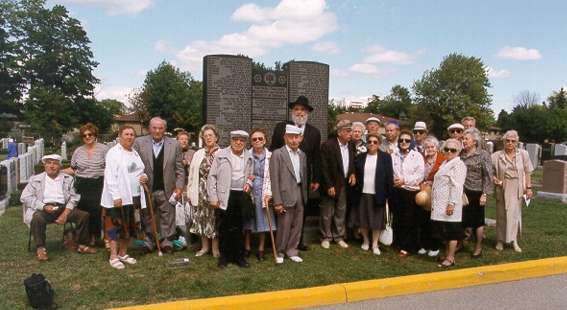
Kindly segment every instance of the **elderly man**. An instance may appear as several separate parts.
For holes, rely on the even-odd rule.
[[[420,154],[424,155],[424,143],[426,136],[427,138],[428,130],[425,122],[421,121],[417,121],[414,126],[413,130],[415,143],[415,148]]]
[[[361,122],[355,122],[353,123],[352,124],[352,141],[355,147],[356,153],[356,155],[367,152],[366,144],[364,140],[364,134],[366,129],[365,125]]]
[[[249,136],[247,132],[240,130],[230,132],[230,146],[218,151],[210,169],[207,182],[207,192],[209,203],[212,208],[218,209],[216,219],[219,228],[220,254],[218,265],[222,269],[230,262],[234,263],[241,267],[250,267],[244,256],[243,219],[243,214],[249,213],[245,208],[253,208],[247,195],[251,188],[252,182],[248,177],[253,175],[253,157],[245,148]]]
[[[474,117],[470,116],[465,116],[461,121],[461,123],[464,127],[465,130],[471,128],[476,128],[476,120]]]
[[[164,253],[171,253],[173,250],[172,241],[176,239],[175,232],[175,205],[169,202],[172,197],[177,200],[181,199],[182,194],[185,181],[185,172],[181,148],[175,139],[164,136],[167,124],[166,121],[158,117],[154,117],[150,120],[149,127],[149,135],[143,136],[136,139],[134,144],[134,148],[140,156],[145,167],[144,173],[148,176],[148,183],[149,189],[152,193],[153,205],[157,209],[156,212],[159,222],[160,244]],[[152,234],[149,213],[143,212],[143,219],[146,236],[145,244],[147,253],[155,250],[155,241]]]
[[[80,196],[75,191],[73,180],[71,176],[61,172],[61,156],[54,154],[43,156],[42,161],[44,165],[45,172],[32,176],[22,193],[20,200],[24,205],[25,210],[24,215],[24,222],[29,225],[36,244],[36,256],[39,261],[48,261],[47,251],[45,247],[46,231],[47,224],[55,222],[56,224],[63,225],[68,221],[76,224],[76,232],[78,236],[79,245],[77,251],[83,254],[95,254],[96,250],[87,246],[89,239],[89,233],[88,229],[89,215],[88,213],[75,208],[80,200]]]
[[[348,244],[344,241],[346,229],[345,223],[347,211],[347,185],[354,186],[356,181],[354,173],[354,163],[355,151],[354,146],[351,141],[352,131],[352,123],[348,120],[340,120],[336,126],[337,138],[331,138],[324,143],[321,148],[322,160],[321,159],[322,185],[322,200],[320,206],[320,230],[322,237],[321,246],[325,249],[330,248],[330,241],[335,241],[341,248],[347,248]]]
[[[367,133],[370,134],[375,134],[381,136],[380,131],[381,122],[379,118],[375,117],[370,117],[365,121]]]
[[[298,256],[298,247],[300,240],[303,223],[303,219],[304,207],[307,201],[307,161],[305,153],[299,148],[302,141],[301,129],[293,125],[287,124],[284,138],[286,145],[274,151],[272,154],[269,167],[270,171],[271,185],[274,208],[278,218],[278,231],[276,239],[276,248],[277,252],[276,263],[281,264],[286,256],[294,262],[300,263],[304,260]]]
[[[284,134],[287,123],[300,128],[302,137],[303,137],[299,147],[306,154],[307,166],[306,174],[308,183],[312,193],[318,190],[320,182],[320,155],[321,135],[319,130],[315,127],[308,123],[309,115],[314,109],[310,104],[308,99],[304,96],[299,96],[294,102],[290,102],[288,106],[291,110],[291,121],[286,121],[278,123],[274,130],[272,138],[272,143],[269,149],[273,151],[284,146]],[[301,235],[300,244],[298,248],[303,251],[309,249],[303,242],[303,231]],[[305,212],[303,220],[305,220]]]
[[[453,123],[455,124],[451,124],[447,129],[449,135],[449,139],[450,138],[456,139],[462,142],[463,138],[464,129],[465,129],[463,125],[459,123]]]
[[[383,139],[383,142],[380,148],[381,151],[391,154],[395,153],[398,149],[398,138],[400,130],[399,123],[395,121],[389,121],[385,127],[385,131],[386,139]]]

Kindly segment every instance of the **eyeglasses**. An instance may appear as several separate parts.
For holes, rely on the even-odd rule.
[[[264,137],[254,137],[250,139],[254,142],[260,141],[264,141]]]
[[[510,139],[506,139],[505,142],[508,143],[516,143],[517,141],[518,140]]]
[[[411,139],[399,139],[399,142],[402,143],[410,143],[411,141]]]
[[[448,131],[451,133],[461,133],[464,131],[460,129],[452,129]]]
[[[457,149],[453,148],[444,148],[444,152],[457,153],[458,151]]]
[[[86,133],[81,136],[84,138],[95,136],[91,133]]]
[[[379,143],[379,141],[377,140],[370,140],[366,142],[368,143],[366,144],[370,145],[374,144],[378,145]]]
[[[419,130],[414,130],[413,133],[416,134],[425,134],[425,131]]]

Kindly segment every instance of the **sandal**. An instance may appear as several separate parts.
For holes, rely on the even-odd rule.
[[[207,249],[203,249],[199,250],[198,252],[196,252],[195,256],[198,257],[200,257],[208,253],[210,251]]]
[[[446,268],[451,267],[455,265],[455,261],[454,260],[452,261],[448,259],[443,260],[440,264],[438,264],[439,269],[440,268]]]
[[[47,250],[44,248],[38,248],[36,251],[36,256],[39,262],[48,260]]]
[[[136,262],[137,262],[135,258],[131,257],[127,254],[123,256],[118,256],[118,258],[121,262],[126,263],[132,265],[136,264]]]
[[[109,262],[111,266],[112,267],[120,270],[125,268],[125,265],[121,262],[119,258],[114,258],[116,259],[109,259]]]
[[[97,252],[97,250],[88,246],[81,245],[77,247],[77,252],[81,254],[96,254]]]

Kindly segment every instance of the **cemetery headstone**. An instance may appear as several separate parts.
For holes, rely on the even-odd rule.
[[[543,196],[541,197],[560,199],[562,202],[567,203],[567,161],[561,160],[549,160],[544,162],[543,169],[543,186],[542,190],[538,192],[538,196]]]
[[[542,151],[542,147],[538,144],[533,143],[529,143],[527,144],[526,145],[526,149],[529,155],[533,167],[536,168],[540,166]]]
[[[63,141],[61,145],[61,154],[62,160],[67,160],[67,146],[65,141]]]

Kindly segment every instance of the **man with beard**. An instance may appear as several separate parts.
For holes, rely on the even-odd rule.
[[[319,187],[320,177],[320,153],[321,135],[319,130],[315,127],[308,123],[309,113],[313,111],[313,107],[309,104],[309,100],[304,96],[299,96],[294,102],[290,102],[288,106],[291,110],[291,121],[286,121],[278,123],[275,127],[271,141],[270,151],[273,151],[284,146],[284,135],[287,123],[300,128],[303,139],[299,147],[306,154],[307,164],[307,180],[310,185],[311,192],[317,191]],[[304,251],[308,249],[303,240],[303,230],[302,230],[300,243],[298,249]],[[303,212],[303,220],[305,220],[305,216],[307,212]]]

